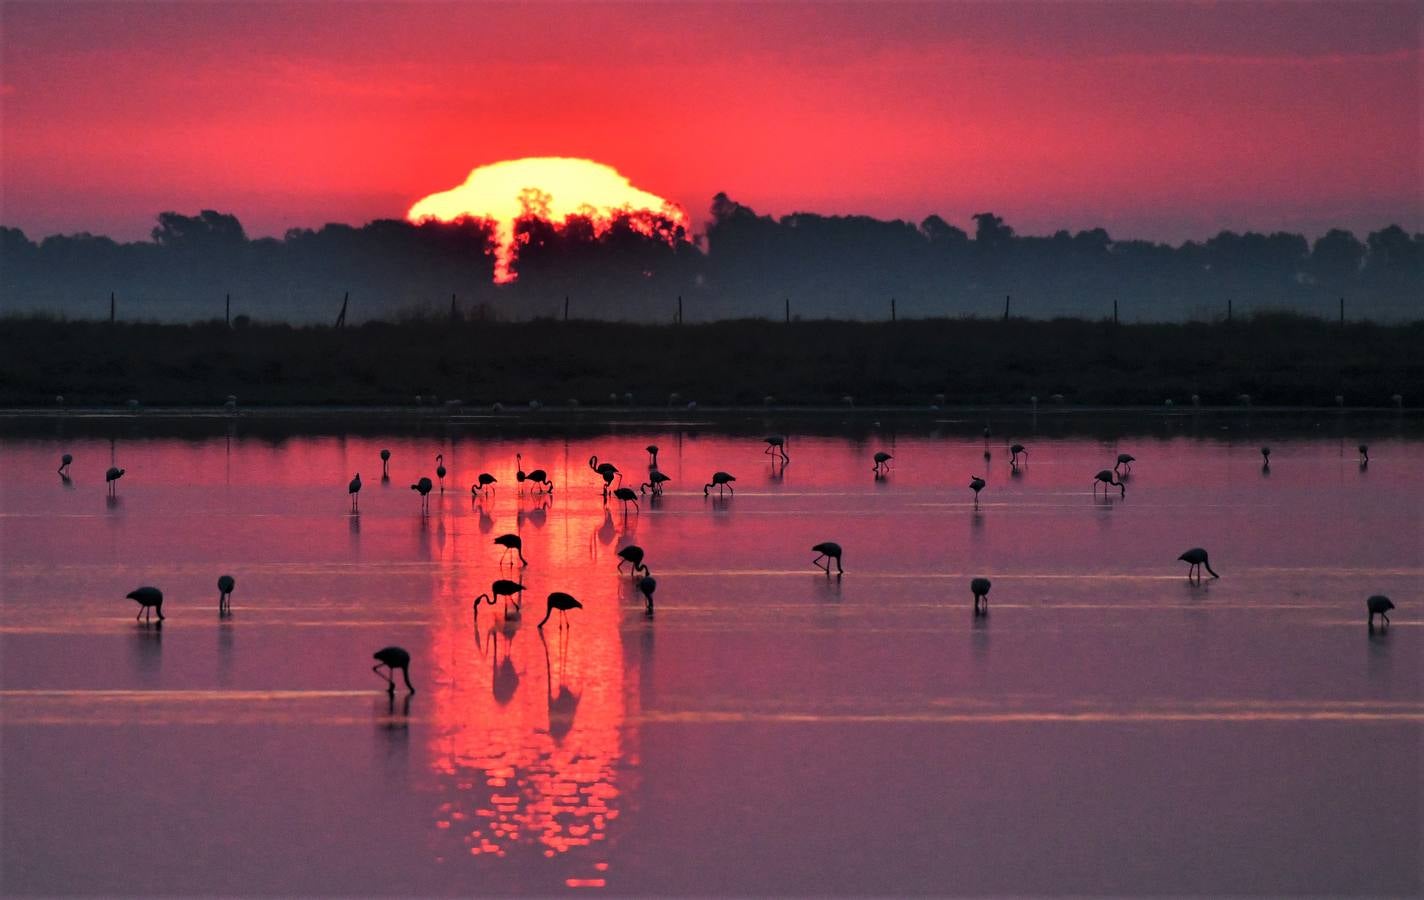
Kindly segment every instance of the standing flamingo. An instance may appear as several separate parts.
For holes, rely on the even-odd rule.
[[[893,458],[892,454],[882,451],[877,451],[873,457],[874,465],[872,471],[877,475],[883,475],[889,472],[889,463]]]
[[[974,615],[988,614],[988,594],[991,588],[991,580],[981,577],[977,577],[971,580],[971,589],[974,599]]]
[[[555,591],[549,594],[547,600],[546,616],[538,623],[537,628],[541,631],[553,611],[557,610],[561,613],[560,627],[567,627],[566,612],[576,608],[582,608],[582,604],[576,599],[567,593]]]
[[[1131,454],[1123,453],[1118,455],[1114,468],[1115,473],[1121,467],[1125,466],[1128,473],[1131,473],[1131,464],[1136,460]]]
[[[1268,446],[1263,446],[1259,449],[1263,459],[1263,468],[1269,468],[1270,462],[1271,448]]]
[[[493,606],[497,599],[504,598],[504,612],[506,619],[511,618],[508,607],[510,598],[514,598],[516,616],[522,608],[521,596],[525,586],[518,582],[507,579],[497,579],[491,583],[491,593],[483,593],[475,598],[473,602],[473,609],[477,615],[480,602],[484,601]]]
[[[471,488],[472,493],[482,493],[491,488],[491,486],[497,483],[497,479],[491,474],[487,472],[483,472],[478,475],[476,483]]]
[[[111,466],[107,469],[105,478],[109,494],[112,495],[116,494],[116,482],[125,474],[126,469]]]
[[[637,511],[639,508],[637,501],[638,493],[631,488],[627,487],[620,487],[615,489],[613,493],[614,497],[623,502],[623,511],[626,517],[626,512],[627,504],[631,502]]]
[[[837,575],[843,574],[842,561],[842,546],[835,542],[823,542],[812,546],[811,550],[819,555],[813,560],[813,564],[823,568],[828,576],[830,574],[829,567],[832,560],[837,565]]]
[[[1368,465],[1369,461],[1369,449],[1367,444],[1360,444],[1357,449],[1360,455],[1360,465],[1363,467]]]
[[[436,470],[436,474],[439,481],[439,490],[443,495],[443,480],[447,472],[446,468],[443,464],[443,454],[437,454],[436,459],[437,465]]]
[[[372,671],[385,678],[388,682],[388,693],[395,693],[395,683],[392,677],[395,669],[400,669],[409,693],[413,694],[415,690],[409,677],[410,653],[403,648],[396,646],[389,646],[376,651],[372,657],[378,661],[377,665],[372,667]],[[379,670],[384,666],[388,670],[384,673]]]
[[[617,551],[617,555],[620,559],[617,568],[621,573],[623,565],[631,564],[630,575],[635,575],[639,570],[646,574],[650,571],[644,563],[645,553],[644,549],[637,545],[627,545]]]
[[[411,489],[416,491],[421,495],[422,513],[424,514],[428,513],[428,496],[434,487],[431,481],[428,477],[421,477],[417,483],[410,485]]]
[[[219,609],[220,615],[226,614],[230,614],[230,596],[235,587],[235,579],[230,575],[221,575],[217,582],[220,592],[220,605]]]
[[[68,471],[73,459],[72,454],[66,453],[61,456],[61,463],[57,471],[62,477],[68,477],[69,473]]]
[[[527,480],[527,476],[522,467],[522,454],[516,452],[516,480],[521,486]],[[520,491],[522,494],[522,486]]]
[[[519,561],[522,567],[528,564],[522,554],[522,539],[516,534],[509,533],[496,537],[493,541],[494,544],[504,547],[504,552],[501,558],[501,565],[512,550],[518,554]]]
[[[713,473],[712,480],[704,486],[704,496],[707,496],[712,486],[717,486],[719,489],[719,496],[722,496],[722,491],[723,487],[735,494],[734,488],[730,484],[735,481],[735,477],[724,471],[718,471]]]
[[[1386,628],[1390,623],[1387,611],[1396,607],[1386,595],[1373,595],[1367,599],[1367,607],[1369,614],[1369,626],[1372,630],[1374,626],[1374,617],[1378,615],[1382,617],[1384,625]]]
[[[1205,567],[1206,571],[1214,578],[1219,578],[1218,574],[1210,567],[1207,550],[1198,547],[1189,549],[1181,554],[1178,559],[1189,563],[1188,578],[1192,579],[1194,570],[1199,581],[1201,568]]]
[[[1027,449],[1021,444],[1015,443],[1010,446],[1011,456],[1011,466],[1017,466],[1019,456],[1023,455],[1026,463]]]
[[[980,491],[986,486],[986,480],[977,475],[972,475],[968,486],[973,490],[974,494],[975,505],[978,505]]]
[[[655,497],[661,495],[663,491],[663,485],[671,479],[659,470],[653,469],[649,474],[649,480],[640,486],[640,494],[650,489]]]
[[[653,596],[657,586],[657,581],[652,575],[645,575],[637,584],[638,590],[644,595],[646,603],[645,615],[652,616],[654,611],[654,607]]]
[[[136,617],[136,621],[148,614],[150,622],[152,613],[156,611],[161,622],[165,617],[162,611],[163,595],[159,589],[149,586],[142,586],[128,593],[126,597],[139,603],[139,613]]]
[[[391,451],[388,449],[382,449],[379,454],[382,462],[382,478],[384,480],[389,478],[388,464],[391,457]]]
[[[359,510],[358,496],[362,486],[361,478],[358,471],[348,484],[348,492],[351,504],[351,509],[354,513]]]
[[[658,464],[658,459],[659,447],[655,444],[649,444],[645,448],[649,455],[649,468],[657,468]]]
[[[764,451],[765,454],[774,456],[779,455],[783,463],[789,461],[789,457],[786,452],[785,445],[786,439],[784,435],[770,435],[763,438],[767,446]]]
[[[1098,483],[1103,483],[1105,492],[1107,486],[1118,486],[1120,489],[1120,495],[1125,498],[1125,484],[1120,480],[1115,480],[1115,474],[1113,470],[1104,469],[1098,472],[1094,477],[1093,487],[1095,495]]]

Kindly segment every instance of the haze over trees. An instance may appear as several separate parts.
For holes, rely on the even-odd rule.
[[[562,316],[567,296],[572,317],[668,322],[681,296],[687,321],[745,317],[783,318],[788,300],[793,317],[884,319],[894,298],[898,317],[1000,316],[1009,294],[1013,316],[1108,318],[1117,300],[1123,321],[1214,320],[1225,316],[1229,299],[1236,315],[1283,310],[1334,317],[1344,295],[1349,318],[1400,321],[1424,318],[1424,237],[1391,224],[1362,238],[1337,228],[1311,241],[1301,234],[1224,231],[1208,239],[1173,245],[1112,237],[1103,228],[1026,237],[990,211],[974,215],[972,233],[933,215],[921,222],[797,213],[774,219],[718,193],[703,233],[692,240],[677,223],[650,211],[626,213],[601,223],[579,214],[554,223],[530,215],[516,222],[515,283],[494,284],[495,228],[488,220],[414,224],[398,219],[290,230],[281,238],[249,238],[236,217],[206,209],[195,216],[162,212],[150,241],[123,243],[86,233],[31,239],[16,228],[0,228],[0,310],[8,314],[40,312],[75,318],[107,318],[110,291],[117,293],[120,317],[185,322],[223,317],[224,295],[232,295],[232,313],[297,323],[332,321],[346,292],[351,292],[350,322],[449,312],[452,294],[461,318],[524,319]]]

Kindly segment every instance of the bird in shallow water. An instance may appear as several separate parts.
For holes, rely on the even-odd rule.
[[[659,447],[655,444],[649,444],[645,448],[649,455],[649,468],[657,468],[658,464],[658,459]]]
[[[668,476],[654,468],[649,474],[649,480],[641,485],[639,489],[640,493],[645,493],[649,488],[654,496],[661,496],[663,489],[663,485],[671,480]]]
[[[1017,466],[1019,456],[1023,454],[1025,463],[1026,461],[1027,451],[1024,445],[1016,443],[1010,446],[1011,456],[1011,466]]]
[[[1368,445],[1364,444],[1358,445],[1358,450],[1360,457],[1360,463],[1361,467],[1367,466],[1370,460],[1369,455],[1369,450]]]
[[[57,471],[62,477],[68,477],[69,471],[68,471],[73,459],[72,454],[66,453],[61,456],[61,463]]]
[[[971,580],[971,590],[973,594],[975,615],[987,614],[988,596],[991,586],[991,580],[981,577],[977,577]]]
[[[380,458],[382,461],[382,476],[384,480],[389,478],[388,464],[391,457],[391,453],[389,449],[382,449],[380,452]]]
[[[889,463],[894,457],[890,454],[884,451],[877,451],[872,458],[874,463],[872,471],[877,475],[883,475],[889,472]]]
[[[110,466],[106,472],[105,478],[109,493],[116,494],[116,482],[125,474],[126,469]]]
[[[843,574],[842,561],[842,548],[837,542],[823,542],[812,546],[811,550],[819,555],[813,560],[813,564],[825,570],[828,576],[830,572],[830,562],[835,561],[838,575]]]
[[[421,496],[422,508],[422,514],[428,513],[428,496],[431,492],[433,488],[433,482],[427,477],[421,477],[417,483],[410,485],[411,489],[418,492]]]
[[[409,693],[413,694],[415,690],[409,678],[410,653],[399,646],[389,646],[376,651],[372,657],[378,661],[377,665],[372,667],[372,671],[381,676],[388,682],[388,692],[394,693],[395,687],[393,676],[395,670],[400,669],[405,683]],[[381,672],[382,667],[386,668],[386,672]]]
[[[504,547],[504,552],[501,558],[501,565],[508,556],[510,551],[514,551],[518,554],[518,558],[521,565],[528,565],[522,554],[522,540],[518,535],[511,533],[506,533],[495,538],[492,543]]]
[[[631,565],[630,574],[634,574],[640,571],[646,574],[649,570],[644,563],[645,552],[642,547],[630,544],[618,550],[616,555],[621,559],[616,568],[621,572],[624,565]]]
[[[491,489],[491,486],[497,483],[497,479],[491,474],[487,472],[483,472],[478,475],[476,482],[472,485],[471,490],[472,494],[479,494]]]
[[[1390,622],[1387,612],[1395,607],[1391,600],[1385,595],[1373,595],[1367,599],[1367,607],[1369,615],[1369,627],[1373,629],[1375,615],[1382,616],[1384,627],[1388,626]]]
[[[646,604],[645,613],[648,616],[652,616],[654,612],[654,605],[653,596],[657,586],[657,581],[652,575],[645,575],[637,584],[639,591],[644,595]]]
[[[220,600],[219,609],[220,615],[230,614],[230,596],[235,587],[235,579],[230,575],[226,574],[219,577],[217,584],[220,591]]]
[[[362,484],[359,472],[354,475],[348,485],[348,491],[352,512],[359,511],[358,495],[362,488]]]
[[[148,620],[151,621],[151,615],[155,610],[158,614],[158,618],[161,622],[165,617],[162,611],[163,595],[159,589],[149,586],[142,586],[128,593],[126,597],[139,603],[140,609],[136,621],[148,614]]]
[[[443,495],[443,480],[448,471],[443,463],[443,454],[437,454],[436,459],[437,465],[436,470],[436,474],[439,481],[439,490]]]
[[[556,609],[561,614],[560,628],[567,627],[566,612],[584,606],[576,599],[565,592],[553,592],[548,595],[548,603],[545,617],[538,623],[537,627],[540,631]]]
[[[613,492],[614,497],[619,500],[624,504],[623,509],[626,516],[627,504],[631,502],[635,508],[635,510],[639,508],[637,501],[638,493],[631,488],[627,487],[618,487]]]
[[[1271,448],[1268,446],[1263,446],[1259,449],[1263,459],[1263,468],[1269,468],[1270,464]]]
[[[1192,578],[1194,569],[1199,581],[1202,567],[1214,578],[1220,577],[1211,567],[1209,563],[1207,551],[1202,548],[1198,547],[1189,549],[1180,555],[1178,559],[1189,563],[1188,578]]]
[[[704,486],[704,496],[708,495],[711,487],[716,486],[719,488],[719,496],[721,496],[723,487],[735,494],[734,488],[730,484],[735,481],[735,477],[724,471],[718,471],[713,474],[711,481]]]
[[[979,495],[986,485],[986,481],[981,476],[973,475],[968,485],[974,491],[974,498],[976,506],[978,505]]]
[[[767,445],[764,451],[766,455],[779,456],[783,463],[789,461],[789,457],[786,452],[785,445],[786,439],[784,435],[769,435],[764,438],[764,441]]]
[[[477,615],[481,601],[484,601],[493,606],[497,598],[504,598],[504,612],[506,619],[517,617],[522,608],[521,596],[525,586],[518,582],[507,579],[497,579],[491,583],[491,593],[483,593],[475,598],[473,602],[473,609]],[[509,600],[514,598],[515,612],[512,616],[509,611]]]
[[[1115,473],[1121,467],[1125,466],[1128,473],[1131,473],[1131,466],[1135,459],[1131,454],[1122,453],[1118,455],[1114,468]]]
[[[1103,484],[1105,495],[1107,486],[1117,486],[1120,490],[1120,496],[1125,497],[1125,483],[1115,477],[1116,473],[1112,470],[1105,469],[1098,472],[1094,477],[1094,481],[1093,485],[1095,495],[1099,483]]]

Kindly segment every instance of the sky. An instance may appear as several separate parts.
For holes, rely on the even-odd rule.
[[[552,4],[247,2],[0,2],[0,222],[36,235],[81,231],[144,239],[160,210],[234,212],[252,235],[280,234],[288,228],[401,216],[422,196],[458,186],[475,166],[527,156],[583,156],[615,167],[638,187],[684,205],[696,226],[719,190],[761,212],[856,213],[918,221],[933,212],[971,231],[973,213],[993,210],[1023,234],[1104,226],[1115,236],[1180,241],[1228,228],[1319,233],[1338,225],[1363,233],[1393,223],[1424,231],[1424,156],[1421,152],[1421,52],[1424,5],[1416,2]]]

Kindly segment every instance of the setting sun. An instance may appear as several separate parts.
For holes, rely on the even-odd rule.
[[[533,157],[499,162],[475,168],[463,184],[447,191],[431,194],[415,203],[406,214],[411,221],[434,220],[451,221],[464,217],[488,219],[496,223],[498,239],[495,279],[502,282],[515,280],[510,265],[514,257],[515,221],[530,214],[558,223],[571,214],[588,216],[598,229],[606,228],[613,216],[621,212],[654,212],[680,225],[686,234],[688,220],[685,210],[660,196],[635,188],[628,179],[612,167],[586,159],[559,157]]]

